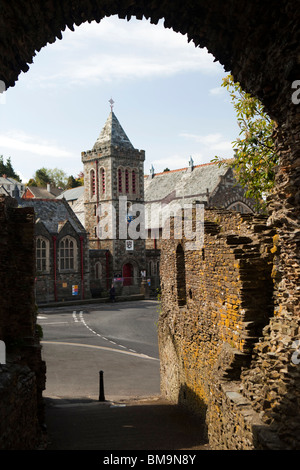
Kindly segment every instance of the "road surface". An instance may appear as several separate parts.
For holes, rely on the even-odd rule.
[[[159,368],[159,359],[157,337],[158,303],[154,301],[135,301],[84,305],[72,307],[47,308],[39,309],[38,322],[43,329],[42,350],[42,357],[46,362],[47,370],[46,389],[43,396],[54,398],[98,399],[100,390],[99,384],[100,378],[99,372],[103,370],[105,400],[112,400],[126,399],[130,397],[143,397],[159,395],[160,391]]]

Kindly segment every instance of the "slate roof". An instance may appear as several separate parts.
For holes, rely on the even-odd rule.
[[[13,178],[9,177],[4,178],[4,177],[1,176],[0,179],[0,185],[6,184],[10,184],[21,185],[24,183],[21,183]]]
[[[24,195],[26,195],[27,189],[32,193],[35,198],[48,199],[54,199],[55,197],[55,195],[50,193],[46,188],[32,186],[28,186],[26,190]]]
[[[35,212],[36,218],[36,223],[42,222],[50,233],[55,234],[59,232],[59,229],[62,223],[68,220],[74,229],[78,234],[86,231],[74,213],[72,209],[65,200],[51,199],[20,199],[19,202],[19,206],[24,207],[33,207]]]
[[[100,134],[93,147],[93,150],[96,150],[102,147],[107,146],[118,146],[129,149],[133,149],[133,146],[119,122],[116,116],[112,110]]]
[[[145,202],[155,202],[153,201],[169,202],[175,199],[191,199],[206,200],[207,191],[211,194],[219,184],[221,177],[227,173],[228,168],[223,165],[219,167],[217,163],[207,163],[200,165],[194,166],[192,170],[189,167],[181,169],[168,171],[152,175],[146,176],[144,180]]]
[[[64,198],[67,202],[76,200],[80,198],[84,192],[84,186],[80,186],[78,187],[69,189],[62,192],[57,198],[57,199],[61,199]]]

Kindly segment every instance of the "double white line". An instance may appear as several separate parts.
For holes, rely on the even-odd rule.
[[[112,344],[119,346],[121,348],[126,349],[131,352],[136,353],[136,351],[132,349],[126,347],[111,340],[110,340],[102,335],[93,330],[89,325],[87,325],[83,316],[83,311],[80,311],[78,315],[76,311],[73,311],[72,317],[73,315],[74,322],[79,322],[83,323],[86,328],[94,334],[102,339],[107,341],[111,343]]]

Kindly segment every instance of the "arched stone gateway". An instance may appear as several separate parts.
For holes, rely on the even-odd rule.
[[[269,222],[277,230],[271,250],[275,258],[272,276],[274,281],[273,316],[248,366],[253,381],[243,380],[248,392],[246,406],[237,393],[221,381],[214,383],[215,408],[210,408],[208,416],[222,404],[227,404],[232,417],[235,407],[245,408],[245,426],[257,432],[262,424],[256,425],[247,411],[254,410],[263,417],[265,426],[275,434],[284,448],[299,448],[299,413],[300,391],[298,364],[291,362],[299,336],[299,256],[300,234],[299,223],[300,183],[300,108],[298,91],[300,76],[300,11],[293,0],[283,0],[279,2],[272,0],[242,2],[235,0],[191,0],[184,2],[173,1],[109,0],[50,0],[46,2],[18,0],[0,0],[0,80],[7,88],[15,85],[21,71],[27,71],[34,55],[43,47],[61,37],[62,30],[93,20],[99,22],[106,16],[118,14],[120,18],[145,17],[155,24],[164,17],[165,26],[188,36],[196,45],[207,48],[245,90],[260,98],[271,117],[277,122],[276,141],[280,160],[274,193],[269,201]],[[216,442],[222,442],[222,434],[226,428],[226,416],[223,412],[218,423],[220,429],[214,429]],[[260,447],[269,448],[276,444],[265,434],[260,434]],[[223,446],[237,448],[235,437],[237,433],[233,432],[230,441],[225,437]],[[4,268],[1,272],[1,286],[7,286],[7,272]],[[0,321],[5,313],[0,301]],[[4,239],[5,227],[2,223],[0,236]],[[232,429],[241,428],[243,424],[240,420]],[[255,238],[260,229],[259,223],[255,228]],[[191,289],[193,295],[188,297],[190,303],[196,297]],[[254,438],[249,447],[257,445]],[[1,296],[7,297],[4,287]],[[281,359],[278,364],[279,351]]]

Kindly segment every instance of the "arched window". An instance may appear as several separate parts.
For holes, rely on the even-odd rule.
[[[132,174],[132,191],[134,195],[136,192],[136,173],[133,169]]]
[[[95,279],[101,279],[102,275],[102,266],[100,262],[97,262],[95,265]]]
[[[36,240],[36,268],[38,272],[47,272],[49,269],[49,241],[46,239],[42,237],[38,237]]]
[[[126,193],[129,193],[129,172],[126,168],[125,173],[125,189]]]
[[[118,169],[118,189],[119,193],[122,193],[122,169]]]
[[[182,247],[180,244],[177,246],[176,255],[176,270],[177,292],[177,298],[178,306],[182,306],[186,305],[186,288],[185,269],[185,265],[184,252]]]
[[[235,211],[243,213],[251,213],[253,212],[250,207],[249,207],[244,203],[240,201],[236,201],[226,208],[229,210]]]
[[[105,169],[103,168],[101,168],[100,172],[100,176],[101,186],[102,194],[104,194],[106,189],[105,173]]]
[[[93,169],[90,172],[90,193],[91,197],[95,195],[96,191],[95,173],[95,171]]]
[[[62,239],[59,243],[59,252],[60,270],[62,271],[71,270],[75,270],[76,268],[77,245],[75,240],[71,237],[67,236]]]

